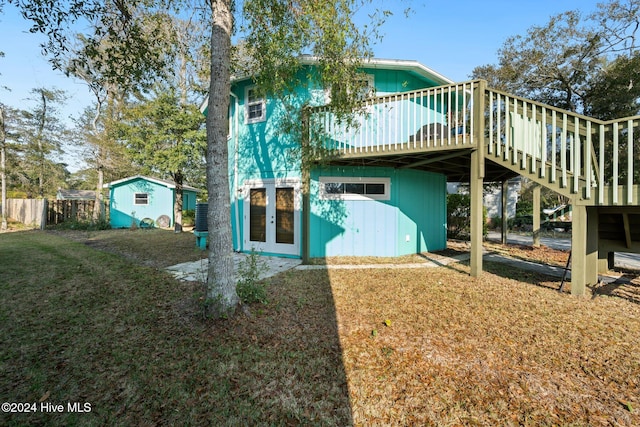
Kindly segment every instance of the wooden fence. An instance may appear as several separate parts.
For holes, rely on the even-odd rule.
[[[46,209],[47,203],[46,199],[7,199],[6,212],[7,217],[35,228],[44,228],[47,219],[46,216]]]
[[[86,201],[76,200],[50,200],[48,203],[46,219],[48,225],[54,225],[63,223],[69,221],[89,221],[93,218],[95,206],[95,201],[93,200]]]

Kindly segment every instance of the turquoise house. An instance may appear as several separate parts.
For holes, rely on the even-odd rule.
[[[346,256],[398,256],[446,248],[446,175],[438,173],[408,168],[338,165],[314,167],[311,171],[310,212],[302,212],[302,176],[299,157],[295,153],[301,142],[279,131],[280,118],[287,112],[281,100],[262,97],[250,77],[232,79],[230,106],[229,156],[233,242],[235,250],[245,252],[256,250],[267,254],[301,258],[303,247],[303,218],[309,218],[307,249],[310,257]],[[414,61],[384,60],[370,60],[362,70],[368,89],[367,96],[378,96],[450,84],[450,80]],[[314,59],[302,58],[303,70],[300,74],[302,83],[292,95],[298,104],[325,105],[329,100],[329,91],[305,82],[305,76],[313,72]],[[422,114],[430,115],[435,122],[443,121],[441,104],[447,100],[435,100],[429,105],[421,106]],[[374,144],[375,131],[362,138]],[[396,130],[392,132],[416,133],[416,129]],[[207,100],[201,110],[206,114]]]
[[[109,190],[110,224],[112,228],[130,228],[134,222],[139,227],[142,220],[152,220],[157,227],[170,227],[174,225],[175,182],[138,175],[104,184]],[[183,184],[183,210],[194,210],[196,203],[196,195],[200,190]]]

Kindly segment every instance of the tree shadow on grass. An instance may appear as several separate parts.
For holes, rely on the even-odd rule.
[[[266,305],[256,305],[251,307],[252,317],[238,320],[233,327],[233,337],[242,337],[247,347],[257,351],[255,361],[246,366],[244,375],[254,380],[249,385],[255,404],[264,405],[264,413],[269,415],[269,420],[277,424],[292,423],[299,425],[353,425],[352,414],[336,316],[336,306],[332,293],[327,269],[309,271],[290,271],[271,278],[268,287],[270,302]]]
[[[0,421],[4,425],[46,425],[55,414],[56,425],[353,425],[353,419],[337,324],[335,306],[326,270],[284,273],[273,278],[267,287],[269,303],[251,305],[248,315],[243,310],[226,320],[203,319],[200,299],[202,283],[176,281],[170,274],[45,233],[32,233],[10,239],[4,238],[0,250],[0,300],[12,302],[1,306],[0,317],[11,323],[11,328],[0,328],[0,359],[13,361],[0,365],[0,394],[15,402],[88,402],[91,406],[91,413],[59,413],[4,414]]]
[[[211,357],[219,359],[214,371],[209,370],[204,388],[211,388],[223,383],[224,397],[211,404],[219,406],[217,413],[227,414],[216,421],[228,425],[240,424],[247,425],[353,425],[352,411],[337,324],[335,303],[326,269],[301,271],[292,270],[267,279],[268,303],[246,306],[232,318],[225,320],[203,320],[197,306],[178,308],[184,314],[190,312],[184,320],[184,325],[201,323],[205,327],[204,338],[211,343]]]

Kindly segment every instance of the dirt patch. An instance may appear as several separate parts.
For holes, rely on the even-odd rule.
[[[113,229],[115,230],[91,231],[84,231],[68,230],[60,231],[52,230],[47,232],[79,242],[99,250],[119,255],[141,265],[163,268],[189,261],[197,261],[207,257],[207,252],[196,248],[194,235],[188,232],[176,233],[171,230],[151,229],[147,230]]]

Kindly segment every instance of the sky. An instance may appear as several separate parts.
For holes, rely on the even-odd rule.
[[[551,16],[570,10],[579,10],[585,14],[592,12],[600,0],[447,0],[374,0],[372,5],[394,11],[382,29],[383,40],[374,46],[375,57],[385,59],[415,60],[454,81],[466,81],[476,66],[496,63],[498,51],[508,37],[525,33],[529,28],[546,24]],[[18,108],[27,108],[32,104],[29,100],[31,90],[39,87],[63,89],[70,98],[63,110],[64,117],[75,116],[92,103],[92,97],[85,84],[53,70],[41,52],[40,43],[45,39],[41,35],[28,33],[30,25],[20,16],[15,7],[4,2],[3,11],[0,15],[0,50],[6,55],[0,58],[0,102]],[[407,17],[404,12],[409,6],[411,10]],[[11,91],[4,90],[3,86],[9,87]]]

